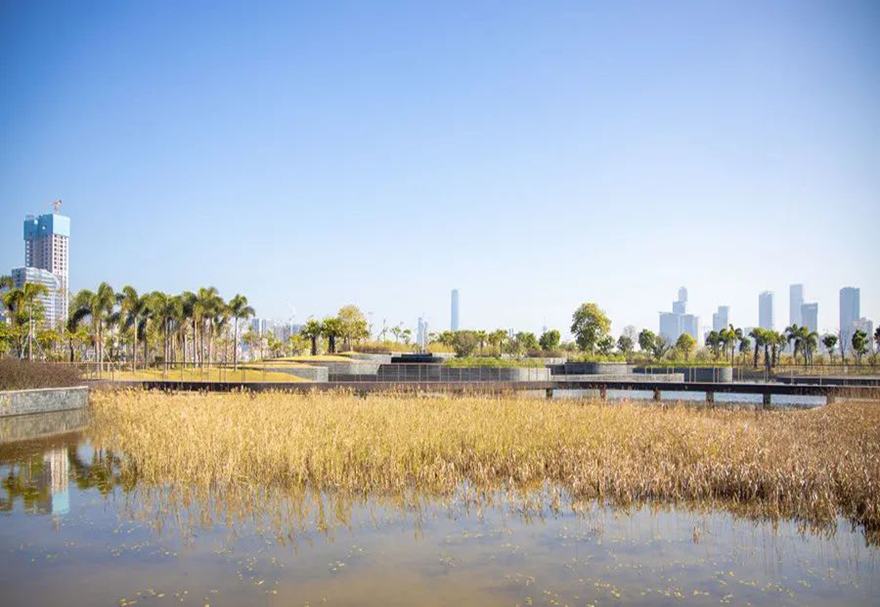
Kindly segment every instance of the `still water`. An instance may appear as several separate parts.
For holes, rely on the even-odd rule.
[[[0,428],[0,438],[16,439],[0,445],[0,605],[460,605],[678,605],[683,604],[876,605],[880,586],[880,550],[844,521],[823,533],[800,528],[794,522],[758,522],[719,511],[701,512],[678,508],[620,510],[588,504],[581,510],[508,507],[502,498],[481,507],[466,499],[418,499],[406,506],[376,497],[342,505],[319,497],[307,509],[300,498],[267,495],[265,505],[225,518],[215,503],[181,503],[173,487],[151,488],[119,475],[119,455],[96,451],[90,445],[84,419],[54,414],[46,418],[31,416]],[[167,508],[162,499],[177,503]]]

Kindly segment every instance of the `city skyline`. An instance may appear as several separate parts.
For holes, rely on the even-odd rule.
[[[54,280],[65,297],[56,299],[67,301],[67,292],[60,289],[60,285],[67,283],[70,218],[57,212],[61,203],[55,203],[51,214],[36,215],[29,213],[24,217],[25,266],[12,268],[9,273],[17,287],[26,281],[39,282],[51,288]],[[704,336],[711,330],[719,330],[731,324],[741,327],[754,327],[771,328],[776,326],[775,291],[765,290],[758,293],[757,323],[742,322],[730,305],[718,305],[712,316],[712,325],[701,323],[700,316],[688,311],[689,288],[681,285],[678,289],[678,299],[672,303],[672,312],[661,312],[658,333],[674,342],[683,331],[689,333],[701,344]],[[838,291],[839,324],[835,326],[820,321],[818,301],[805,301],[805,284],[789,284],[789,319],[782,328],[791,324],[804,325],[821,333],[845,334],[848,341],[856,327],[873,327],[876,316],[861,315],[861,287],[842,286]],[[459,289],[451,289],[450,327],[453,331],[459,328],[491,327],[492,325],[460,326]],[[259,310],[254,322],[270,323],[278,329],[298,326],[293,315],[286,318],[262,314]],[[427,328],[430,317],[423,313],[416,317],[415,326],[418,335],[427,335]],[[58,309],[47,311],[47,317],[53,319],[62,315],[60,303]],[[545,331],[546,323],[542,323],[541,330],[531,326],[516,328],[537,333]],[[618,333],[631,323],[621,324],[610,317]],[[47,296],[40,299],[51,308],[56,298]],[[567,324],[563,323],[553,327],[568,335]],[[325,317],[334,310],[328,310],[308,317]],[[399,320],[406,326],[410,326],[409,317]],[[48,271],[50,267],[56,270],[54,274]],[[649,324],[639,328],[652,328]],[[300,323],[307,317],[299,317]]]
[[[850,284],[861,288],[861,317],[880,318],[879,248],[870,220],[879,208],[880,106],[880,48],[876,43],[877,3],[832,4],[811,2],[734,6],[627,6],[610,11],[571,6],[561,13],[523,5],[501,11],[488,6],[450,5],[440,15],[426,7],[340,6],[331,16],[319,8],[276,4],[254,14],[231,7],[104,5],[100,1],[85,7],[12,4],[0,22],[0,67],[8,84],[0,98],[0,223],[16,227],[0,237],[0,261],[8,268],[20,266],[20,218],[50,211],[49,202],[60,197],[77,225],[71,288],[93,287],[99,282],[172,292],[210,284],[225,294],[245,293],[263,317],[286,318],[293,304],[300,319],[323,316],[351,303],[413,328],[421,312],[434,328],[447,327],[451,285],[467,295],[462,327],[515,327],[537,332],[544,324],[568,332],[572,309],[593,300],[611,316],[615,333],[628,325],[653,328],[678,284],[690,287],[688,310],[705,321],[719,305],[728,305],[738,326],[758,326],[757,294],[766,289],[777,293],[775,326],[786,326],[784,295],[791,283],[807,284],[809,301],[819,303],[819,330],[837,329],[839,288]],[[722,245],[721,228],[742,225],[734,242]],[[798,238],[769,237],[760,225]],[[826,227],[839,226],[832,247]]]

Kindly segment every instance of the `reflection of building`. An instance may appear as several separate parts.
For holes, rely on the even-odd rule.
[[[47,465],[49,469],[49,483],[51,494],[51,512],[58,514],[67,514],[69,510],[69,463],[67,450],[55,448],[44,454],[44,461]]]
[[[801,306],[801,326],[807,327],[809,332],[818,332],[818,303],[806,303]]]
[[[774,313],[773,302],[774,296],[772,292],[768,291],[765,291],[759,294],[759,322],[758,326],[763,329],[770,330],[774,330]]]
[[[16,498],[20,498],[24,512],[35,514],[53,514],[60,515],[67,514],[70,508],[69,493],[69,460],[66,448],[57,448],[16,461],[4,473],[4,486],[7,494],[7,498],[0,497],[0,510],[11,511]]]
[[[57,323],[66,319],[66,298],[63,294],[64,290],[62,280],[56,275],[46,270],[33,267],[14,268],[11,273],[15,288],[21,288],[27,283],[33,283],[40,284],[46,287],[47,293],[39,297],[44,313],[43,321],[48,326],[55,327]]]

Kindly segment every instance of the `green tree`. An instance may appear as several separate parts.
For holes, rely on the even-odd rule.
[[[117,294],[117,299],[120,306],[119,314],[121,327],[125,330],[129,327],[133,327],[132,358],[132,370],[137,369],[137,356],[139,332],[141,323],[144,317],[149,312],[148,298],[139,296],[134,287],[129,285],[124,287],[121,293]],[[147,361],[145,356],[144,362],[146,366]]]
[[[705,342],[716,361],[722,351],[723,342],[720,331],[713,330],[708,333]]]
[[[346,305],[340,309],[337,316],[340,322],[341,336],[344,341],[344,346],[345,350],[351,350],[354,343],[366,338],[369,336],[368,323],[366,318],[357,306],[351,305]]]
[[[656,361],[660,361],[669,351],[672,347],[665,335],[656,335],[651,350],[653,357]]]
[[[758,327],[753,329],[749,332],[749,336],[754,342],[753,367],[757,368],[758,365],[759,351],[765,345],[766,339],[765,340],[766,333],[765,329]]]
[[[576,342],[580,350],[594,352],[596,346],[602,338],[610,334],[611,322],[603,311],[594,303],[583,303],[574,313],[572,317],[571,333],[576,336]]]
[[[751,341],[749,337],[744,335],[740,334],[739,339],[739,344],[738,349],[740,354],[741,360],[743,363],[747,360],[747,356],[751,348]]]
[[[634,343],[632,338],[629,335],[623,334],[618,337],[617,343],[617,348],[620,353],[623,354],[626,359],[628,360],[634,349]]]
[[[833,363],[834,351],[838,341],[838,336],[831,334],[827,334],[822,337],[822,343],[828,353],[830,362]]]
[[[318,340],[322,335],[323,329],[322,323],[316,319],[310,318],[303,327],[302,334],[310,340],[311,344],[311,355],[314,356],[318,354],[318,350],[317,346]]]
[[[488,340],[488,333],[484,330],[476,330],[475,334],[478,340],[479,352],[482,355],[485,346]]]
[[[102,373],[104,369],[105,345],[105,330],[108,319],[112,315],[116,300],[115,294],[111,286],[103,281],[95,292],[85,289],[79,292],[74,298],[73,327],[78,326],[79,322],[86,318],[90,319],[95,346],[96,361],[98,372]]]
[[[522,351],[528,354],[540,351],[541,349],[539,342],[534,333],[530,332],[518,332],[515,337],[515,339]]]
[[[4,295],[4,304],[14,315],[14,322],[22,329],[26,322],[27,327],[26,331],[19,331],[20,335],[26,336],[26,346],[19,346],[19,356],[23,356],[23,351],[26,347],[28,360],[33,360],[33,344],[35,340],[35,331],[37,322],[42,320],[44,311],[40,298],[48,294],[48,288],[44,285],[37,283],[26,283],[20,288],[13,288]]]
[[[676,342],[675,347],[683,356],[686,361],[688,361],[691,354],[696,347],[697,343],[695,339],[687,332],[681,334]]]
[[[615,341],[611,335],[605,335],[600,339],[596,345],[596,347],[598,350],[599,354],[606,357],[611,355],[613,352],[615,344]]]
[[[508,338],[508,333],[502,329],[497,329],[488,335],[488,342],[492,347],[497,347],[498,351],[498,356],[501,357],[504,343]]]
[[[853,334],[851,342],[852,350],[856,358],[856,364],[861,365],[862,358],[868,350],[867,332],[857,328]]]
[[[561,341],[561,336],[559,330],[551,329],[542,334],[539,340],[540,348],[546,352],[552,351],[558,349]]]
[[[455,331],[454,334],[452,344],[453,349],[457,357],[464,358],[472,355],[477,348],[478,344],[478,337],[476,336],[474,331],[465,330]]]
[[[647,329],[643,329],[638,336],[638,342],[641,351],[650,354],[654,353],[653,352],[657,336],[651,331]]]
[[[241,320],[247,320],[255,315],[255,310],[249,305],[246,296],[237,294],[230,299],[228,305],[229,313],[233,321],[233,354],[234,370],[237,370],[237,360],[239,331],[238,327]]]
[[[336,354],[336,340],[342,336],[342,324],[338,316],[324,319],[322,326],[322,332],[328,341],[328,354]]]

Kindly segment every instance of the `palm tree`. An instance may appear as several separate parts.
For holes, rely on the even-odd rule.
[[[831,334],[826,334],[822,339],[822,343],[828,353],[830,362],[833,364],[833,358],[834,350],[838,340],[838,336]]]
[[[819,339],[818,333],[814,331],[809,331],[807,327],[802,327],[802,348],[805,359],[805,366],[808,360],[811,367],[813,363],[813,354],[818,347]]]
[[[166,294],[160,291],[153,291],[147,298],[148,305],[147,306],[149,315],[152,317],[154,325],[158,322],[163,338],[163,368],[167,370],[170,355],[169,342],[169,337],[171,325],[175,318],[176,308],[176,304],[180,301],[175,297],[170,297]]]
[[[27,340],[27,354],[28,360],[32,360],[32,346],[34,339],[34,323],[42,316],[43,308],[40,298],[48,294],[48,288],[43,284],[27,282],[20,288],[13,288],[4,297],[4,305],[12,311],[16,312],[22,319],[26,318],[28,323]],[[18,355],[22,356],[21,347]]]
[[[255,311],[252,307],[248,305],[248,301],[246,297],[237,293],[229,302],[228,307],[230,315],[234,322],[233,353],[234,369],[237,370],[238,333],[238,324],[239,320],[246,320],[255,315]]]
[[[802,328],[795,324],[793,324],[785,328],[785,334],[788,345],[792,347],[793,358],[796,366],[797,363],[797,359],[802,343]]]
[[[103,281],[95,292],[85,289],[79,292],[74,300],[74,311],[72,315],[73,321],[72,326],[76,327],[81,320],[87,317],[91,319],[92,329],[95,341],[96,360],[99,374],[103,372],[104,350],[104,330],[108,319],[112,313],[116,300],[115,294],[111,286]]]
[[[853,352],[856,358],[856,364],[860,366],[863,355],[867,352],[867,333],[857,328],[852,337],[851,343]]]
[[[328,353],[333,354],[336,352],[336,339],[342,336],[342,328],[340,319],[336,317],[324,319],[322,327],[322,332],[328,339]]]
[[[312,318],[310,318],[306,323],[301,332],[306,337],[310,339],[311,343],[311,355],[313,356],[317,355],[317,340],[321,337],[323,328],[321,322]]]
[[[759,349],[766,346],[766,330],[759,327],[753,329],[749,332],[749,336],[754,340],[754,348],[753,367],[757,369],[759,353]]]
[[[133,327],[132,362],[132,371],[136,370],[137,366],[137,350],[139,334],[141,327],[141,322],[149,310],[148,302],[148,297],[144,296],[139,296],[136,290],[129,285],[124,287],[121,293],[117,296],[120,306],[120,313],[123,328]],[[147,363],[146,349],[145,347],[144,365]],[[146,343],[146,334],[143,335]]]
[[[197,296],[190,291],[186,291],[180,295],[181,300],[180,319],[180,331],[182,332],[183,346],[183,362],[185,367],[187,363],[187,354],[191,349],[192,355],[192,361],[195,366],[196,360],[196,329],[197,317],[196,313],[197,301]],[[189,349],[189,332],[190,328],[192,333],[191,337],[192,347]]]

